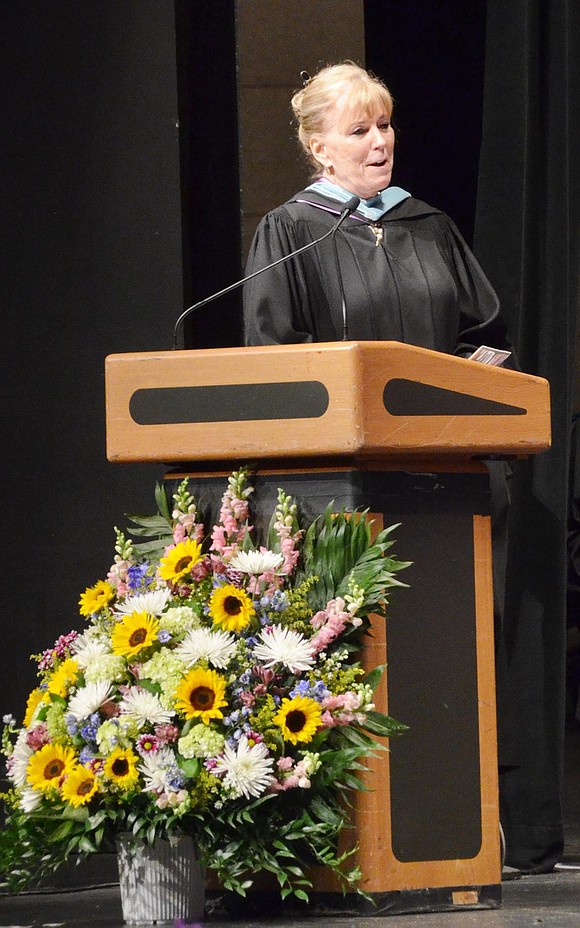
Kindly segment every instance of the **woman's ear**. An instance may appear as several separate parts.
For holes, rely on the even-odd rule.
[[[309,147],[310,145],[310,151],[315,160],[326,170],[331,166],[327,155],[326,146],[322,139],[315,136],[310,139]]]

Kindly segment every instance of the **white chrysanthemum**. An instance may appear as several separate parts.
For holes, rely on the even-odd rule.
[[[183,641],[174,651],[188,668],[201,659],[205,659],[216,668],[224,669],[231,659],[236,649],[236,640],[233,634],[222,631],[214,631],[204,628],[198,628],[189,631]]]
[[[112,686],[110,680],[103,680],[105,681],[87,683],[84,687],[80,688],[70,699],[68,705],[68,711],[79,721],[86,719],[100,708],[110,695]]]
[[[172,595],[170,589],[164,588],[136,595],[116,605],[115,610],[117,613],[128,614],[145,612],[151,615],[158,616],[162,613]]]
[[[176,778],[180,781],[180,774],[173,753],[169,747],[164,747],[160,751],[148,753],[138,766],[138,770],[142,773],[145,781],[143,792],[151,791],[157,793],[174,789]]]
[[[72,645],[72,650],[75,655],[80,668],[84,670],[88,667],[98,658],[111,652],[110,644],[105,640],[96,638],[86,633],[76,638]]]
[[[273,780],[272,768],[274,760],[268,756],[268,749],[264,743],[257,743],[250,747],[246,736],[242,735],[239,740],[236,751],[226,744],[223,755],[217,761],[213,772],[217,774],[225,774],[224,781],[238,796],[243,796],[247,799],[260,796],[267,788]]]
[[[19,804],[21,809],[26,813],[31,813],[38,807],[42,800],[43,795],[41,791],[28,787],[21,793]]]
[[[268,550],[256,551],[239,552],[228,562],[228,566],[241,573],[257,576],[269,572],[274,572],[280,568],[284,562],[284,555]]]
[[[23,728],[19,733],[12,753],[7,763],[8,774],[11,781],[18,787],[23,787],[26,783],[26,773],[29,760],[33,752],[32,748],[26,743],[26,732]]]
[[[163,707],[157,695],[134,685],[129,688],[119,705],[120,714],[134,721],[140,729],[146,724],[165,724],[169,722],[175,713]]]
[[[261,631],[259,638],[259,642],[254,648],[254,654],[266,668],[271,668],[278,664],[282,664],[293,673],[297,673],[308,670],[315,661],[313,648],[308,640],[301,634],[293,630],[275,625]]]

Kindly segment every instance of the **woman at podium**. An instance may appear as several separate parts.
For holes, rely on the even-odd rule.
[[[495,292],[453,222],[444,214],[391,183],[396,138],[392,122],[393,101],[387,86],[353,62],[323,68],[312,79],[305,75],[304,86],[292,98],[299,140],[312,169],[312,183],[266,215],[257,228],[248,259],[247,274],[279,260],[331,232],[348,202],[352,209],[335,232],[316,245],[252,279],[244,288],[245,338],[248,345],[353,340],[393,340],[466,357],[481,344],[506,349],[506,334]]]
[[[269,213],[259,222],[250,250],[246,274],[279,262],[244,285],[245,338],[248,345],[341,341],[393,340],[467,358],[480,345],[511,351],[496,294],[450,217],[391,184],[396,136],[392,123],[393,99],[383,82],[351,62],[323,68],[312,79],[305,75],[304,86],[292,98],[299,140],[312,169],[312,183]],[[500,767],[517,764],[509,739],[511,709],[504,695],[505,654],[502,633],[507,531],[509,465],[500,461],[489,463],[491,501]],[[512,353],[506,366],[516,366]]]

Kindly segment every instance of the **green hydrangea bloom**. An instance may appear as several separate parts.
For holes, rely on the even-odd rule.
[[[223,750],[225,743],[225,739],[223,735],[204,724],[197,724],[185,735],[179,739],[178,744],[179,753],[186,758],[193,758],[195,757],[203,759],[219,755]]]
[[[65,717],[65,707],[59,704],[52,703],[47,710],[45,721],[48,733],[52,741],[61,744],[71,744],[72,740],[67,728]]]
[[[199,617],[191,607],[187,606],[176,606],[170,608],[159,617],[159,623],[160,629],[168,632],[172,637],[177,638],[181,637],[190,629],[199,627],[201,623]]]
[[[85,681],[97,683],[102,681],[121,682],[126,675],[127,671],[127,661],[123,656],[112,654],[103,654],[92,659],[89,665],[84,671]]]

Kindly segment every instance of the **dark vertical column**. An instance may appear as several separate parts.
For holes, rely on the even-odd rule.
[[[235,4],[218,0],[211,3],[192,3],[188,0],[175,0],[176,21],[182,201],[183,257],[185,305],[191,305],[241,278],[240,203],[238,157],[238,110],[236,76]],[[242,344],[241,289],[218,299],[190,315],[185,322],[185,348],[222,347]]]
[[[486,0],[450,3],[443,0],[365,0],[365,37],[367,66],[385,80],[395,98],[395,124],[397,131],[394,183],[449,214],[470,243],[473,236],[482,117]]]

